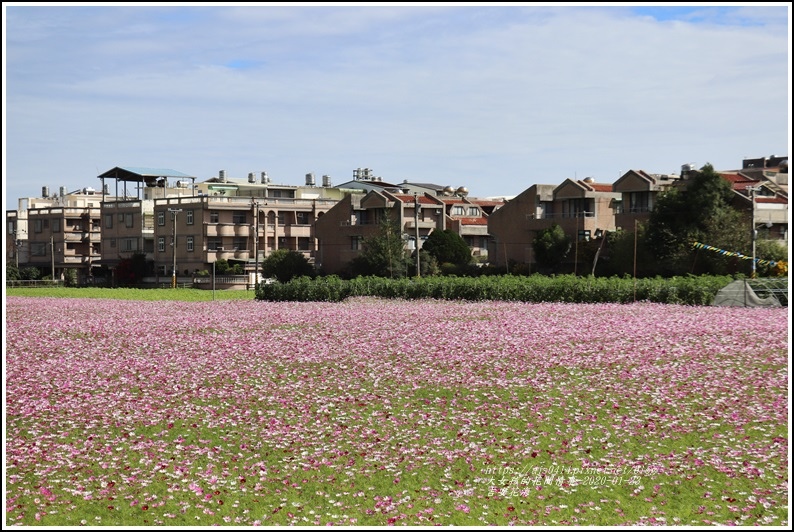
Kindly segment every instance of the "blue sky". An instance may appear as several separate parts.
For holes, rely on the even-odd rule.
[[[39,196],[43,185],[53,190],[101,186],[96,176],[116,166],[166,167],[206,180],[224,169],[230,177],[245,178],[248,173],[266,171],[275,183],[300,185],[306,173],[329,175],[335,185],[351,179],[354,168],[368,167],[387,182],[415,181],[468,187],[472,196],[514,196],[534,184],[559,184],[567,178],[591,177],[609,184],[631,168],[657,173],[678,172],[683,163],[712,164],[719,169],[739,169],[743,158],[789,154],[791,129],[790,4],[661,5],[487,4],[276,5],[264,3],[154,6],[150,4],[23,5],[4,2],[3,184],[7,210],[16,208],[18,197]]]

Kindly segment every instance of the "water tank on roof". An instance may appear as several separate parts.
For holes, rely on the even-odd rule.
[[[586,183],[591,184],[595,182],[595,179],[592,177],[586,177],[583,181]]]
[[[267,172],[263,171],[261,173],[261,184],[268,184],[269,182],[269,178]]]
[[[220,170],[219,173],[218,177],[218,181],[221,183],[225,183],[226,181],[226,174],[225,170]]]
[[[67,194],[67,190],[66,187],[62,186],[59,189],[59,194],[62,198],[63,197]]]
[[[455,194],[461,197],[463,197],[467,196],[469,191],[468,190],[465,186],[461,186],[456,189]]]
[[[307,173],[305,176],[305,182],[307,186],[314,186],[315,184],[315,178],[313,173]]]
[[[255,183],[255,173],[251,172],[249,172],[248,177],[248,182],[251,183]]]
[[[43,186],[41,190],[42,190],[42,197],[45,198],[49,197],[49,189],[47,186]]]
[[[324,187],[328,188],[332,186],[331,177],[328,175],[323,175],[322,180],[323,178],[323,187]]]
[[[455,189],[451,186],[447,186],[443,188],[442,192],[444,196],[451,196],[455,193]]]

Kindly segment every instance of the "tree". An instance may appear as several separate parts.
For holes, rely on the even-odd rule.
[[[449,263],[458,266],[462,266],[468,264],[472,259],[471,250],[462,237],[454,231],[447,229],[442,231],[436,230],[430,234],[421,248],[435,258],[439,264]]]
[[[14,262],[6,262],[6,280],[18,280],[21,278],[19,269]]]
[[[314,272],[313,267],[302,253],[292,250],[280,249],[272,252],[262,263],[262,272],[265,277],[274,277],[280,282],[285,283],[296,277],[305,276],[312,276]]]
[[[532,243],[535,259],[539,266],[553,271],[557,269],[568,254],[571,248],[571,243],[570,239],[559,225],[555,223],[546,229],[539,231]]]
[[[704,257],[693,252],[693,242],[700,241],[716,247],[745,248],[749,231],[742,228],[742,215],[732,207],[731,202],[734,194],[730,183],[719,175],[710,164],[706,164],[684,183],[686,188],[676,187],[660,195],[649,218],[646,233],[648,248],[653,251],[657,266],[657,274],[668,276],[686,273],[724,273],[730,269],[730,264],[722,257]]]
[[[138,284],[147,273],[147,264],[145,254],[140,252],[133,254],[130,258],[122,259],[117,266],[115,270],[116,282],[122,286],[130,286]]]
[[[374,235],[363,240],[361,254],[350,262],[351,273],[356,276],[363,275],[370,275],[386,277],[405,277],[409,265],[410,257],[406,254],[405,246],[398,223],[386,217],[380,223],[378,232]]]

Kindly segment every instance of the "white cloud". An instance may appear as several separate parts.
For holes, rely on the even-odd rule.
[[[405,179],[467,185],[473,195],[513,195],[534,183],[556,184],[568,177],[590,175],[609,183],[630,167],[669,173],[685,162],[712,162],[719,168],[739,167],[742,157],[785,153],[789,145],[789,42],[780,28],[780,9],[747,8],[683,14],[675,21],[633,15],[627,8],[431,7],[96,8],[4,7],[6,24],[6,208],[15,208],[17,196],[37,195],[42,185],[92,186],[97,174],[117,165],[166,166],[206,179],[222,168],[240,177],[264,169],[281,182],[300,185],[304,173],[331,174],[336,182],[346,181],[355,167],[367,166],[391,182]]]

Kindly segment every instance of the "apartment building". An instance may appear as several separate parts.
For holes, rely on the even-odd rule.
[[[9,239],[13,249],[7,248],[7,261],[10,250],[16,264],[22,267],[35,267],[59,280],[67,268],[76,270],[78,282],[84,283],[93,277],[101,259],[101,241],[100,206],[105,190],[101,193],[89,187],[70,192],[61,187],[59,194],[50,196],[48,187],[42,187],[42,198],[27,198],[20,202],[20,210],[7,212],[8,233],[15,236]]]
[[[385,190],[372,190],[366,193],[349,194],[316,222],[315,226],[318,239],[318,265],[326,274],[338,274],[343,273],[351,261],[361,253],[364,240],[378,234],[383,220],[391,220],[399,227],[405,242],[405,249],[409,251],[422,247],[422,243],[434,229],[445,229],[445,202],[429,194],[408,194],[392,192]]]
[[[620,194],[619,205],[615,212],[615,228],[634,231],[635,223],[642,223],[647,221],[654,207],[659,194],[669,189],[681,180],[681,174],[654,174],[641,170],[629,170],[612,185],[613,191]],[[683,173],[692,170],[691,165],[682,166]]]
[[[532,244],[538,233],[556,224],[576,242],[588,241],[593,238],[601,238],[606,232],[615,230],[615,214],[620,211],[622,194],[613,191],[612,184],[597,183],[592,177],[581,180],[567,179],[559,185],[533,185],[490,215],[488,219],[488,231],[493,238],[489,252],[490,262],[497,265],[505,265],[513,262],[530,265],[534,263]]]
[[[167,169],[118,168],[99,176],[132,181],[138,197],[103,203],[102,208],[104,251],[103,264],[111,268],[136,253],[144,253],[154,276],[173,276],[175,267],[177,275],[190,277],[197,271],[210,270],[214,262],[221,259],[242,265],[245,271],[252,271],[274,250],[287,249],[303,253],[310,262],[314,261],[317,247],[313,223],[336,203],[343,193],[330,186],[329,176],[323,176],[325,186],[315,186],[313,174],[306,174],[306,186],[274,185],[264,171],[259,175],[250,172],[247,179],[229,178],[222,169],[217,176],[198,183],[189,183],[190,176]]]

